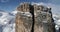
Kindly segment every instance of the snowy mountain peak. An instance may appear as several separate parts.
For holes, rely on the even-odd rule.
[[[14,16],[7,12],[1,11],[0,12],[0,25],[4,25],[8,23]]]
[[[13,32],[14,30],[15,25],[14,27],[15,24],[15,18],[14,14],[16,13],[10,13],[0,10],[0,30],[1,28],[0,32]]]
[[[15,15],[17,14],[17,10],[10,12],[14,15]]]

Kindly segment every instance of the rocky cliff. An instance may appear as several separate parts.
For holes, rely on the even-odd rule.
[[[16,19],[16,32],[54,32],[54,24],[53,21],[54,23],[52,16],[51,8],[49,7],[48,7],[41,5],[35,5],[37,4],[32,5],[29,3],[21,3],[17,8],[18,14],[17,12]]]

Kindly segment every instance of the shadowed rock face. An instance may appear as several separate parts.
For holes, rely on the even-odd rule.
[[[35,23],[34,28],[34,32],[54,32],[54,28],[53,30],[54,26],[52,22],[52,14],[48,11],[51,11],[46,9],[50,9],[49,8],[45,9],[47,8],[43,6],[40,6],[36,8],[33,8],[37,10],[34,10],[35,18]],[[45,10],[43,10],[44,8]],[[40,8],[39,9],[39,7],[40,7]],[[42,9],[42,7],[43,7],[43,8]]]
[[[37,4],[33,5],[32,5],[28,3],[22,3],[21,5],[17,7],[18,12],[19,11],[16,16],[16,32],[54,32],[54,26],[52,18],[53,19],[52,17],[51,8],[46,7],[42,5],[35,5]]]
[[[52,18],[50,17],[52,17],[50,13],[41,11],[42,12],[36,12],[35,19],[35,27],[34,25],[35,30],[33,31],[38,32],[50,32],[48,31],[52,32],[52,30],[51,31],[48,29],[52,29],[53,26],[52,22]],[[52,26],[52,27],[51,28],[51,26]]]

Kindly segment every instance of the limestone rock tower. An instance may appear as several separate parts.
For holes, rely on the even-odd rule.
[[[18,13],[16,15],[16,22],[15,20],[16,24],[15,32],[54,32],[54,22],[52,16],[51,8],[41,5],[34,4],[32,5],[29,3],[23,2],[25,3],[21,3],[17,8]]]
[[[16,16],[16,32],[31,32],[32,27],[31,29],[32,26],[32,22],[33,23],[31,11],[33,11],[33,9],[31,9],[32,7],[30,4],[26,3],[21,3],[20,6],[17,7],[18,12]]]

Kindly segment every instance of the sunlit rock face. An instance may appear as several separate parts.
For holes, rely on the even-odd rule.
[[[17,9],[18,11],[16,17],[16,32],[31,32],[31,30],[32,28],[31,29],[33,21],[32,20],[32,16],[30,12],[31,11],[30,6],[30,4],[26,3],[24,3],[20,5]]]
[[[17,10],[20,11],[25,12],[29,12],[30,10],[31,5],[27,3],[21,3],[20,6],[18,6]]]
[[[18,32],[31,32],[32,23],[33,21],[32,22],[32,17],[30,17],[33,15],[29,14],[31,16],[26,15],[23,14],[25,13],[17,13],[18,18],[17,16],[16,19],[16,28]]]
[[[28,3],[21,3],[20,6],[17,7],[17,11],[18,11],[16,15],[16,30],[15,28],[16,32],[54,32],[54,24],[53,21],[54,23],[52,16],[51,8],[49,8],[45,6],[41,5],[35,5],[37,4],[32,5]]]

